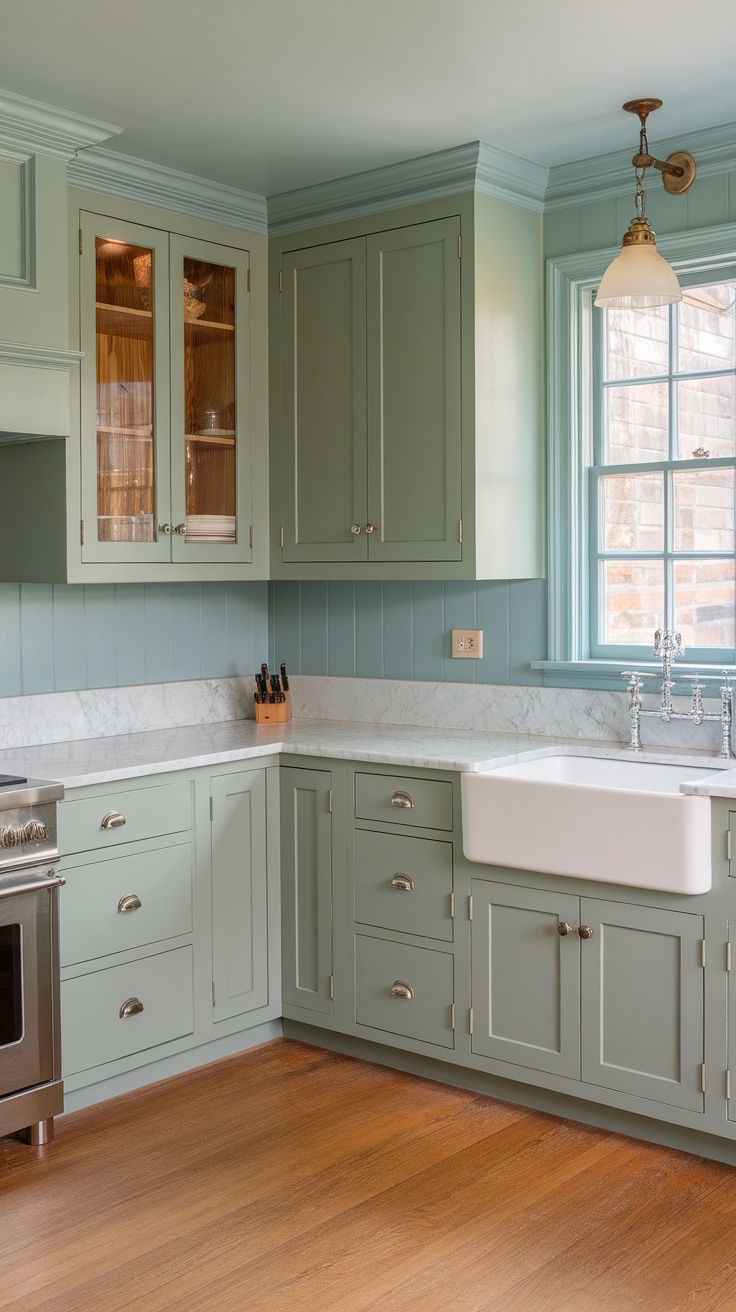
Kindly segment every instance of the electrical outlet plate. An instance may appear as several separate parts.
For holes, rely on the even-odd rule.
[[[479,659],[483,654],[483,631],[477,630],[464,630],[452,629],[451,657]]]

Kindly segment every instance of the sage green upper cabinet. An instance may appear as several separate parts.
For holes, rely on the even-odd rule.
[[[272,577],[280,578],[506,578],[539,576],[542,568],[542,303],[541,216],[505,200],[472,193],[273,239],[271,246]]]
[[[0,527],[0,567],[4,580],[46,582],[114,582],[203,581],[266,578],[268,571],[266,321],[266,238],[144,206],[70,190],[71,334],[83,357],[68,442],[37,441],[0,454],[0,470],[13,488],[11,524]]]

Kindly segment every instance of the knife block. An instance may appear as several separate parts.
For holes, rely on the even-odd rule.
[[[284,723],[292,718],[291,694],[289,690],[285,694],[286,701],[282,703],[259,703],[254,701],[255,717],[257,723],[271,724],[276,723]]]

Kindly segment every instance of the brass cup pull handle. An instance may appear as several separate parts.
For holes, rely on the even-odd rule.
[[[393,996],[407,1000],[413,1000],[415,996],[414,991],[410,985],[403,981],[396,980],[391,989],[391,993]]]
[[[566,922],[562,921],[558,923],[557,932],[561,937],[569,935],[574,933],[574,927]]]
[[[142,907],[142,903],[138,895],[131,893],[120,898],[117,908],[118,913],[123,913],[133,911]]]
[[[393,794],[390,800],[390,804],[395,807],[403,809],[409,809],[414,808],[415,804],[411,795],[407,792],[403,790],[396,790]]]
[[[356,536],[360,534],[362,528],[357,524],[353,524],[351,527],[351,533]]]
[[[168,536],[172,534],[173,530],[172,525],[168,522],[158,526],[158,532]]]
[[[393,875],[391,882],[391,887],[395,889],[410,892],[415,891],[415,885],[413,879],[405,873],[398,872]]]
[[[122,814],[115,811],[110,811],[104,815],[101,821],[101,828],[106,829],[110,829],[124,826],[126,823],[126,818]]]
[[[580,938],[586,940],[591,939],[594,933],[593,928],[586,925],[580,925],[577,931]]]
[[[124,1002],[120,1007],[119,1016],[122,1019],[128,1018],[144,1011],[143,1003],[136,997],[131,997]]]
[[[187,530],[186,523],[180,523],[173,528],[173,533],[179,535],[183,537],[186,536]]]

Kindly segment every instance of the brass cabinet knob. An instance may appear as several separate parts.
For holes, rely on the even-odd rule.
[[[592,938],[594,933],[593,928],[586,925],[579,926],[577,931],[580,938],[586,940]]]
[[[144,1011],[143,1003],[136,997],[131,997],[124,1002],[120,1007],[119,1016],[122,1019],[128,1018]]]
[[[186,523],[180,523],[173,528],[172,532],[181,536],[186,536],[187,530]]]
[[[365,533],[370,534],[378,530],[378,526],[368,522],[365,526]]]
[[[407,1000],[414,1000],[414,992],[411,986],[405,982],[396,980],[390,990],[393,996]]]
[[[396,872],[391,880],[391,887],[400,890],[411,892],[415,890],[415,885],[413,879],[405,873]]]
[[[561,937],[574,933],[574,928],[566,922],[562,921],[558,923],[557,932]]]
[[[361,531],[361,527],[357,524],[353,524],[351,527],[351,533],[354,535],[359,535]]]
[[[403,790],[396,790],[393,794],[390,800],[390,804],[395,807],[403,809],[409,809],[414,808],[415,804],[411,794]]]
[[[110,829],[120,827],[126,825],[126,818],[122,814],[115,811],[110,811],[103,816],[101,823],[102,829]]]
[[[173,531],[172,525],[169,523],[165,523],[158,526],[159,533],[163,533],[165,535],[170,535]]]
[[[117,908],[118,913],[123,913],[132,911],[141,908],[142,903],[137,894],[131,893],[120,898]]]

